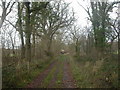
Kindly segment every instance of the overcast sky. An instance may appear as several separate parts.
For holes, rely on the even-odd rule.
[[[83,27],[89,24],[88,23],[90,23],[90,21],[89,20],[87,20],[88,15],[85,10],[83,9],[83,7],[86,8],[86,7],[89,7],[90,0],[65,0],[66,2],[71,3],[70,5],[74,10],[76,14],[76,17],[78,17],[77,24]],[[117,11],[117,8],[114,8],[112,13],[110,13],[110,16],[111,18],[115,18],[116,16],[115,12]],[[118,1],[118,0],[109,0],[111,3],[112,1]],[[81,7],[80,5],[82,5]],[[80,3],[78,4],[78,3]],[[79,4],[81,4],[79,5]],[[84,6],[82,7],[82,6]],[[96,1],[96,0],[95,1]]]
[[[90,21],[87,20],[88,15],[87,14],[85,10],[78,4],[80,4],[84,7],[86,8],[86,6],[87,8],[90,1],[88,0],[65,0],[65,2],[71,3],[70,6],[70,7],[74,9],[75,15],[77,19],[77,25],[83,27],[88,26],[88,23],[90,26]],[[14,21],[17,14],[17,13],[13,10],[7,18],[8,19],[14,24],[15,24],[15,21]],[[116,14],[115,13],[117,9],[112,10],[115,11],[109,15],[112,17],[113,18],[117,17],[116,16]],[[20,42],[18,38],[16,36],[17,42],[15,43],[19,43]],[[0,6],[0,17],[2,13],[2,11]],[[11,25],[9,29],[12,29],[12,27]],[[111,0],[109,1],[113,1],[115,0]]]
[[[87,18],[88,16],[84,9],[79,5],[80,3],[83,7],[87,8],[85,7],[88,7],[88,5],[90,1],[91,0],[63,0],[69,3],[71,3],[70,6],[70,7],[74,9],[76,18],[77,18],[78,23],[76,23],[82,26],[85,26],[89,24],[86,22],[88,22]],[[10,12],[12,13],[8,16],[11,17],[9,16],[14,16],[15,14],[15,12]],[[116,17],[114,13],[113,14],[112,12],[111,17],[115,18],[113,17]],[[2,13],[1,7],[0,8],[0,17]],[[108,0],[111,1],[115,1],[113,0]],[[115,13],[115,8],[114,11]],[[6,0],[8,1],[10,0]],[[116,1],[118,0],[114,0]],[[78,5],[78,3],[79,3],[79,4]]]
[[[79,5],[80,4],[84,7],[86,7],[87,4],[88,6],[87,0],[86,1],[80,0],[64,0],[67,2],[71,2],[70,6],[74,9],[75,13],[75,15],[77,19],[79,25],[83,26],[87,25],[87,18],[88,16],[84,9]],[[79,4],[77,3],[79,2]]]

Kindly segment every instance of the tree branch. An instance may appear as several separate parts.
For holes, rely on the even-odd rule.
[[[12,8],[15,3],[16,2],[13,2],[9,10],[9,11],[6,15],[6,16],[11,12]]]

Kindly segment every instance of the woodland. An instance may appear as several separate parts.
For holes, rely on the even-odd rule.
[[[77,23],[76,13],[72,7],[70,7],[71,3],[66,2],[66,0],[51,0],[48,2],[15,2],[9,1],[9,2],[0,0],[0,42],[2,54],[2,88],[63,88],[120,88],[119,79],[120,81],[119,73],[120,67],[119,63],[120,53],[120,1],[106,2],[101,1],[101,0],[90,2],[90,0],[86,3],[90,6],[84,7],[78,0],[77,4],[84,9],[88,17],[87,16],[88,24],[86,21],[86,26],[83,27]],[[116,17],[110,17],[113,13]],[[81,0],[82,3],[88,0],[82,0]]]

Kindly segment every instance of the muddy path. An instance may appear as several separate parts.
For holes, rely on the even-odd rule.
[[[65,61],[64,64],[64,68],[63,81],[63,87],[66,88],[77,88],[76,86],[75,79],[74,81],[73,76],[71,72],[71,68],[69,62]]]
[[[75,80],[73,78],[71,70],[71,65],[70,67],[69,61],[67,61],[63,59],[64,60],[59,60],[49,65],[47,69],[38,75],[39,76],[26,87],[28,88],[76,88]]]
[[[38,88],[42,83],[44,79],[45,77],[46,79],[46,77],[50,71],[54,66],[57,62],[53,62],[53,63],[48,66],[50,67],[47,67],[47,69],[38,75],[36,79],[29,84],[28,84],[26,88]]]
[[[61,77],[63,74],[63,63],[61,62],[59,62],[56,67],[56,69],[54,73],[53,72],[53,77],[50,82],[48,86],[48,88],[58,88],[62,87],[62,83],[61,80],[62,82]]]

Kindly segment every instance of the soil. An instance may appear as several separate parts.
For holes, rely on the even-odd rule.
[[[50,66],[44,71],[38,75],[36,79],[29,84],[28,84],[27,88],[38,88],[42,83],[44,79],[48,74],[57,62],[52,62],[54,63],[50,64]]]
[[[68,62],[64,62],[64,73],[63,80],[64,88],[76,88],[76,84],[74,79],[73,78],[71,71],[70,64]]]
[[[55,67],[57,68],[53,75],[54,75],[51,81],[50,82],[52,83],[49,83],[48,88],[55,88],[57,79],[57,76],[60,70],[60,67]]]
[[[44,80],[55,65],[56,65],[56,69],[57,68],[53,74],[54,75],[47,88],[56,88],[57,75],[59,72],[61,67],[60,67],[58,62],[53,62],[55,63],[50,64],[46,70],[39,74],[37,78],[29,84],[28,83],[27,88],[37,88],[41,86]],[[63,71],[63,77],[61,85],[60,89],[61,88],[76,88],[75,80],[73,78],[71,71],[70,64],[67,62],[65,61],[63,62],[64,66],[62,69]]]

